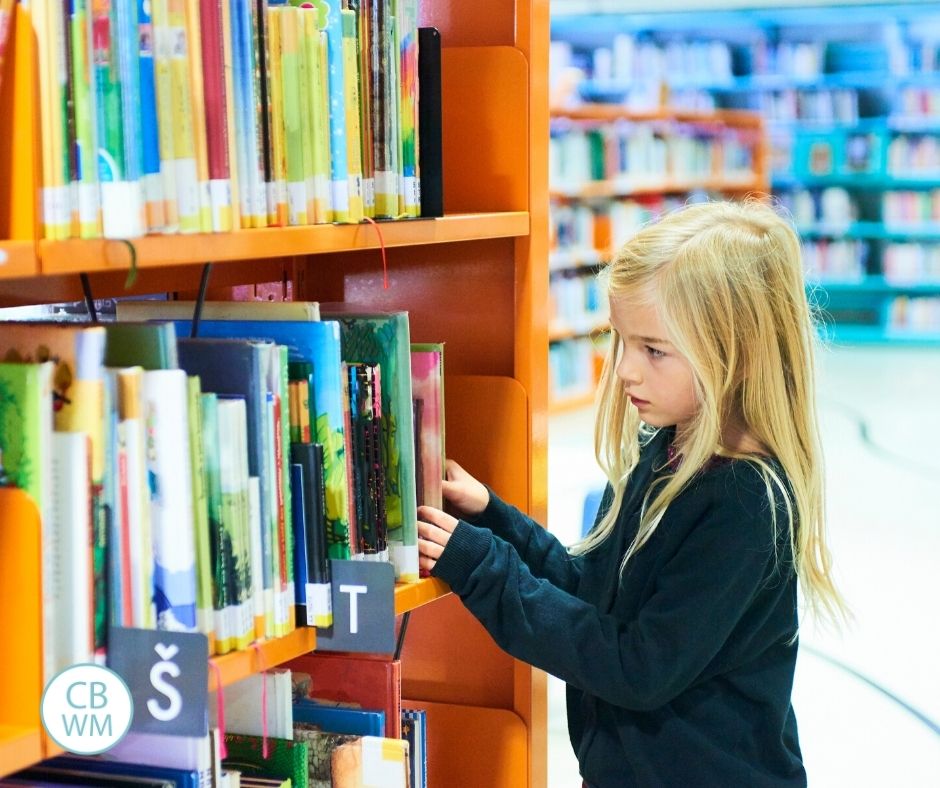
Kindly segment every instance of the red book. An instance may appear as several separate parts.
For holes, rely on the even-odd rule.
[[[226,99],[223,58],[223,27],[220,0],[199,0],[203,70],[203,74],[209,175],[210,180],[228,180],[230,176],[228,149]]]
[[[400,662],[377,655],[314,652],[297,658],[282,666],[292,670],[295,687],[300,683],[305,687],[305,695],[311,699],[350,704],[364,709],[384,711],[386,722],[385,737],[401,739],[401,671]],[[305,676],[311,678],[308,683]]]

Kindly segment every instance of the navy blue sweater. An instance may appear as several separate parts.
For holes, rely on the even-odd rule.
[[[673,501],[652,537],[619,574],[621,559],[637,530],[642,499],[653,477],[667,472],[667,448],[674,431],[662,429],[641,452],[612,535],[597,550],[572,558],[558,540],[526,516],[493,495],[486,510],[472,523],[460,521],[432,574],[445,580],[501,647],[513,655],[566,681],[569,732],[585,781],[595,788],[638,786],[749,788],[806,785],[791,698],[796,655],[797,587],[786,530],[786,513],[779,499],[776,534],[766,488],[758,469],[746,461],[720,460],[710,465]],[[601,509],[609,506],[612,491],[608,488]]]

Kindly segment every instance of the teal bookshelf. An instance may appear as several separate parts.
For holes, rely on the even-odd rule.
[[[808,7],[649,11],[629,1],[615,5],[575,0],[552,1],[553,66],[555,78],[577,86],[564,97],[571,104],[605,101],[652,112],[651,100],[674,110],[747,110],[760,112],[769,136],[770,185],[775,198],[792,216],[803,241],[811,292],[827,322],[825,335],[837,343],[940,346],[940,3],[861,4]]]

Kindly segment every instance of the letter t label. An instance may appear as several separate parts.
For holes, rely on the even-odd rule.
[[[346,593],[350,595],[350,634],[358,634],[358,595],[367,593],[368,587],[364,585],[354,585],[342,584],[338,587],[341,593]]]

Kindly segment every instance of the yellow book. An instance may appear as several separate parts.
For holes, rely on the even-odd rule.
[[[240,186],[238,175],[237,148],[236,140],[235,109],[233,78],[234,64],[232,46],[232,34],[230,6],[228,2],[221,2],[221,9],[223,45],[223,69],[225,84],[226,106],[226,119],[228,147],[230,194],[230,204],[231,208],[230,229],[235,229],[241,227],[242,216],[240,197]]]
[[[276,225],[288,226],[287,177],[286,146],[285,141],[282,78],[282,55],[280,18],[283,8],[268,8],[268,38],[270,85],[269,99],[271,111],[272,165],[274,184]]]
[[[175,153],[174,148],[174,132],[172,58],[172,33],[169,22],[169,0],[151,0],[152,31],[154,43],[154,65],[156,102],[160,156],[160,175],[163,183],[164,205],[164,218],[163,233],[177,233],[180,228],[179,206],[177,194]]]
[[[206,123],[201,31],[199,0],[185,0],[185,21],[187,41],[193,133],[199,200],[199,229],[203,232],[211,232],[213,228],[213,203],[210,188]],[[226,214],[230,222],[230,211]]]
[[[343,34],[344,84],[345,101],[347,165],[349,186],[349,221],[354,223],[362,222],[364,215],[362,173],[359,78],[359,60],[357,56],[357,17],[355,11],[345,9],[341,11]]]
[[[327,180],[327,187],[329,191],[328,214],[328,221],[336,221],[336,215],[331,178],[331,160],[332,160],[330,123],[329,119],[330,115],[328,38],[326,31],[321,31],[320,36],[319,57],[320,89],[321,87],[320,104],[321,110],[318,114],[322,123],[321,138],[322,142],[318,144],[318,152]]]
[[[311,141],[312,162],[314,186],[314,223],[329,223],[332,203],[332,193],[330,181],[330,142],[329,138],[327,112],[328,105],[324,103],[326,92],[321,64],[322,58],[321,48],[326,44],[326,34],[319,29],[316,9],[301,9],[305,30],[305,41],[308,69],[308,112],[310,119],[312,136]]]
[[[185,233],[199,232],[202,227],[201,201],[193,114],[192,93],[190,78],[190,65],[186,18],[186,0],[167,0],[170,42],[170,65],[173,145],[174,159],[173,164],[179,214],[179,231]]]
[[[302,54],[299,28],[302,23],[299,9],[289,6],[279,9],[281,58],[280,63],[280,81],[281,91],[287,190],[288,220],[291,225],[308,225],[306,184],[305,177],[303,131],[304,121],[302,117],[300,100],[301,66],[300,61]]]
[[[302,152],[303,170],[306,194],[308,223],[318,223],[316,212],[316,193],[314,155],[314,123],[313,118],[314,106],[312,100],[310,83],[311,75],[311,46],[317,34],[316,29],[309,26],[306,19],[310,15],[304,13],[303,9],[297,8],[296,24],[298,29],[299,41],[298,61],[299,65],[299,105],[301,116]]]

